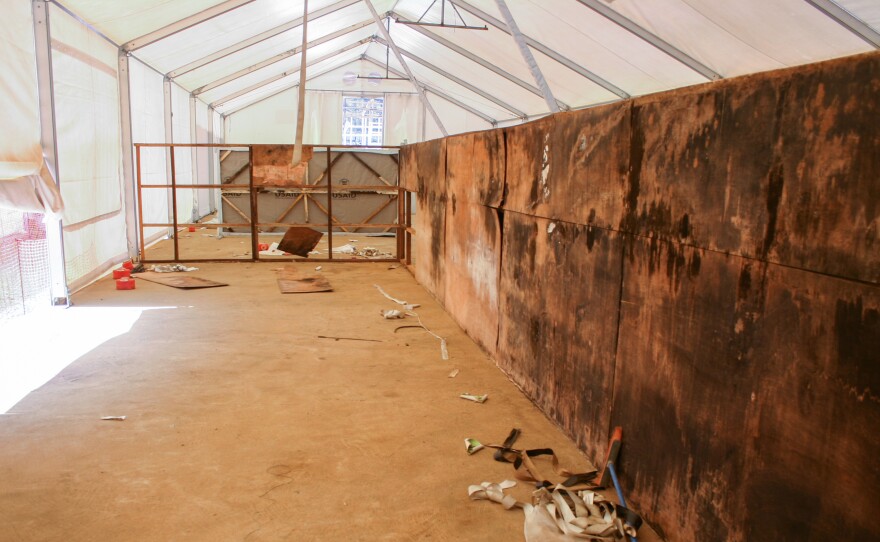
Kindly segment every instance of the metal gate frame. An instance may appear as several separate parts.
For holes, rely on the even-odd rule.
[[[327,227],[328,258],[271,257],[271,259],[261,259],[259,253],[259,235],[264,227],[275,228],[301,225],[275,222],[258,222],[258,187],[254,188],[253,169],[253,145],[216,143],[134,143],[136,158],[137,210],[138,236],[140,244],[138,253],[141,263],[214,262],[270,261],[275,262],[309,261],[314,262],[410,262],[412,228],[410,215],[411,209],[409,194],[400,184],[400,162],[397,158],[398,175],[397,184],[377,186],[365,185],[334,187],[332,176],[332,154],[334,149],[400,149],[398,146],[313,145],[314,150],[325,149],[327,164],[326,174],[327,186],[303,184],[284,187],[302,190],[302,194],[327,193],[327,213],[328,220],[326,224],[302,224],[302,226],[323,226]],[[239,189],[248,191],[250,203],[250,216],[247,223],[211,223],[214,227],[249,227],[251,242],[251,258],[200,258],[184,259],[180,257],[178,234],[181,227],[197,226],[201,223],[179,222],[177,208],[177,193],[178,189]],[[249,184],[192,184],[178,185],[175,160],[175,149],[184,148],[249,149]],[[339,223],[333,215],[332,193],[353,190],[397,190],[397,224]],[[355,258],[333,258],[333,228],[348,228],[376,227],[396,230],[396,254],[394,258],[353,259]],[[167,148],[171,177],[169,184],[143,184],[142,179],[141,153],[143,148]],[[143,194],[144,189],[162,189],[172,191],[170,200],[172,223],[143,223]],[[170,236],[173,242],[174,259],[144,259],[144,253],[146,248],[144,228],[172,228]]]

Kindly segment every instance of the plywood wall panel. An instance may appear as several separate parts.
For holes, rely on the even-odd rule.
[[[550,193],[546,203],[536,206],[535,213],[542,216],[583,224],[589,224],[608,229],[615,229],[621,220],[629,163],[629,148],[631,121],[631,104],[627,102],[619,103],[556,115],[552,134],[547,144],[548,154],[548,185]]]
[[[474,185],[476,192],[474,201],[486,206],[497,208],[502,206],[507,190],[505,178],[506,163],[505,146],[505,139],[503,131],[499,130],[471,133],[474,143],[472,148]]]
[[[498,361],[538,404],[548,412],[595,460],[602,457],[608,435],[616,333],[622,250],[620,236],[598,228],[539,218],[509,212],[504,215],[504,245],[502,249],[500,319]]]
[[[814,65],[794,72],[787,83],[785,104],[781,112],[780,152],[774,189],[778,199],[778,209],[773,209],[776,230],[770,258],[784,264],[839,276],[880,283],[880,139],[880,56],[871,55]]]
[[[479,204],[453,199],[446,207],[446,248],[444,302],[446,309],[466,332],[490,355],[494,355],[497,341],[498,323],[498,289],[501,243],[501,233],[498,212],[494,209]]]
[[[740,479],[745,487],[745,540],[876,540],[880,527],[877,505],[880,501],[880,470],[876,459],[880,443],[880,339],[880,288],[772,264],[767,271],[764,308],[750,323],[754,332],[750,355],[764,366],[761,377],[753,382],[752,428],[744,447],[748,469]]]
[[[534,216],[547,216],[547,205],[551,197],[562,198],[564,194],[555,192],[550,184],[549,156],[544,152],[549,150],[549,142],[554,130],[555,117],[552,116],[503,130],[506,144],[506,183],[507,193],[503,206],[507,210]]]
[[[740,258],[655,239],[631,238],[625,261],[612,421],[624,428],[624,445],[619,466],[629,498],[655,526],[676,526],[676,532],[665,532],[669,540],[742,540],[743,497],[735,482],[746,469],[742,447],[748,442],[749,420],[754,417],[751,399],[754,382],[761,373],[761,361],[750,354],[748,316],[760,306],[761,293],[739,287],[744,264]]]
[[[788,540],[869,538],[880,526],[867,509],[880,500],[880,474],[872,457],[880,447],[880,400],[874,391],[880,384],[880,290],[813,273],[662,241],[636,239],[625,263],[612,422],[626,428],[620,470],[631,499],[655,526],[676,526],[676,532],[666,532],[668,540]],[[818,491],[816,478],[830,482]]]
[[[446,188],[446,141],[441,139],[418,144],[418,155],[415,187],[418,208],[413,220],[416,234],[413,238],[415,261],[415,277],[421,283],[442,303],[444,299],[445,288],[444,267],[446,249],[445,238],[446,230],[445,226],[447,197]]]

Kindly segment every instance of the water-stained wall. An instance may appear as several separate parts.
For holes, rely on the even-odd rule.
[[[419,194],[420,211],[416,216],[416,276],[524,391],[601,465],[612,426],[625,428],[620,467],[628,498],[668,540],[798,540],[880,539],[880,228],[880,53],[723,81],[554,116],[513,128],[462,135],[403,148],[402,183]]]

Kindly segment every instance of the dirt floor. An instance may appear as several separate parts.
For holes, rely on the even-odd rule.
[[[106,278],[73,296],[75,307],[146,307],[128,332],[97,346],[0,417],[0,540],[51,541],[401,540],[522,540],[523,512],[466,497],[469,484],[513,478],[513,466],[493,461],[488,449],[468,457],[463,440],[468,437],[500,443],[512,427],[522,428],[521,447],[554,447],[563,465],[577,471],[590,465],[570,441],[519,392],[402,266],[392,270],[387,263],[321,264],[335,292],[280,295],[276,285],[278,263],[200,264],[194,275],[230,283],[221,289],[181,290],[140,280],[133,291],[115,291],[113,281]],[[391,295],[415,304],[426,326],[448,339],[449,361],[441,359],[438,339],[418,329],[393,330],[412,321],[384,320],[378,311],[398,307],[380,295],[373,285],[378,283]],[[489,400],[481,405],[458,398],[460,392],[488,393]],[[528,501],[529,485],[520,481],[513,495]],[[304,272],[314,272],[315,263],[295,263]],[[126,415],[125,421],[101,421],[105,415]],[[659,540],[645,528],[639,540]]]

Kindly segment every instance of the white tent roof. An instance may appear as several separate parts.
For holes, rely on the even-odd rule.
[[[505,1],[560,108],[578,108],[713,80],[866,52],[880,47],[880,2],[873,0],[514,0]],[[227,114],[298,84],[303,2],[299,0],[55,0],[56,4],[79,17],[96,30],[219,111]],[[492,122],[547,114],[549,107],[493,0],[371,0],[420,86]],[[383,75],[404,76],[406,70],[386,48],[385,42],[364,0],[310,0],[308,34],[309,81],[322,77],[322,89],[328,86],[328,75],[351,71],[361,75],[365,64]],[[440,22],[443,11],[447,25],[487,26],[485,30],[406,25],[404,21]],[[381,82],[400,90],[400,80]]]

